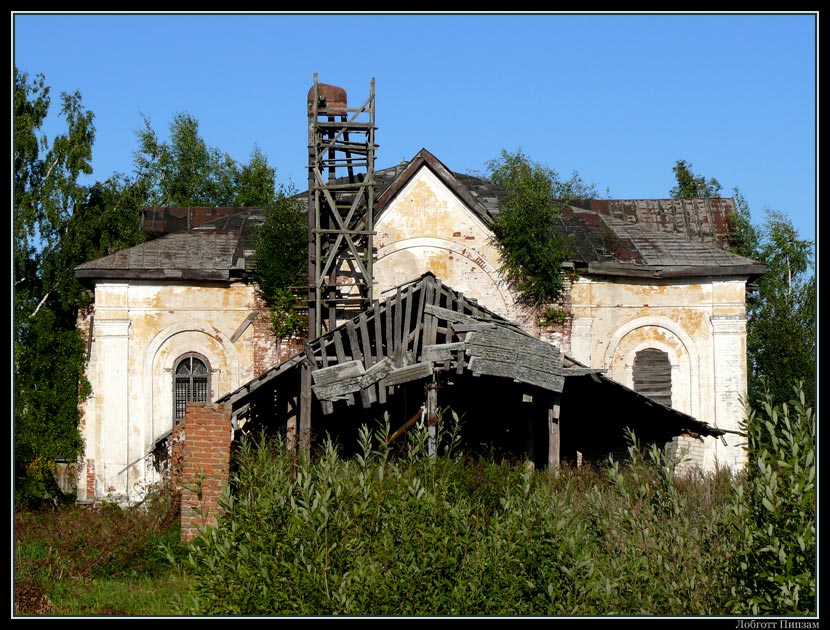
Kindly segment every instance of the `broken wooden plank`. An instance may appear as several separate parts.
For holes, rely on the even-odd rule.
[[[347,360],[340,330],[335,330],[333,336],[335,347],[336,355],[339,363],[346,363]],[[354,403],[354,399],[350,392],[346,397],[347,405],[352,406]]]
[[[426,284],[426,290],[424,312],[424,332],[423,343],[425,346],[435,344],[436,340],[435,336],[437,328],[437,317],[427,310],[428,306],[432,306],[432,303],[435,297],[435,289],[431,277]]]
[[[451,343],[430,345],[423,348],[423,357],[425,361],[442,361],[453,360],[455,352],[464,350],[468,347],[465,341]]]
[[[358,339],[356,327],[353,320],[346,320],[345,326],[350,345],[351,355],[351,359],[356,360],[363,361],[363,353],[360,347],[360,344]]]
[[[427,377],[432,374],[432,362],[421,362],[408,366],[395,369],[381,380],[381,385],[388,386],[396,385]]]
[[[372,366],[369,370],[362,371],[364,366],[358,361],[351,362],[360,368],[361,374],[348,376],[335,381],[328,381],[313,385],[314,392],[320,400],[344,400],[356,392],[368,391],[369,387],[381,380],[394,370],[390,358],[386,358]],[[378,400],[369,394],[368,399],[370,403]]]
[[[380,304],[378,300],[373,300],[373,310],[372,308],[374,322],[375,360],[375,365],[381,362],[384,357],[383,352],[383,347],[382,326],[380,312]],[[386,389],[383,387],[378,387],[377,397],[379,402],[382,404],[386,402]]]
[[[564,377],[559,374],[551,373],[533,369],[525,366],[484,359],[477,357],[471,357],[468,368],[476,375],[487,375],[513,379],[517,381],[537,386],[550,391],[561,392],[564,385]]]
[[[424,308],[425,312],[436,316],[449,322],[456,323],[477,323],[480,321],[471,316],[456,311],[431,304],[427,304]]]
[[[474,346],[470,345],[467,350],[468,356],[475,357],[482,359],[502,362],[519,366],[520,365],[543,371],[550,371],[559,374],[563,374],[563,369],[560,360],[556,356],[530,354],[515,350],[496,347],[478,346]]]
[[[400,368],[401,362],[401,355],[403,351],[402,346],[403,341],[402,322],[402,292],[399,286],[396,291],[394,313],[394,346],[393,357],[395,366]]]
[[[411,286],[405,290],[402,301],[402,306],[404,313],[404,320],[401,335],[401,354],[404,355],[408,349],[408,342],[411,329],[412,317],[411,310],[412,312],[413,290]]]
[[[359,376],[365,373],[363,363],[357,360],[336,364],[326,368],[321,368],[313,371],[312,376],[316,385],[324,385],[349,378]]]
[[[364,356],[359,344],[356,327],[353,320],[348,320],[345,324],[350,346],[352,359],[362,362],[364,361]],[[361,401],[364,408],[370,407],[373,401],[372,396],[366,389],[360,389]]]
[[[478,322],[473,323],[458,323],[454,325],[454,329],[457,333],[461,333],[493,330],[496,328],[496,324],[492,323]]]
[[[413,326],[413,336],[411,349],[415,357],[419,357],[420,353],[419,343],[424,320],[425,296],[425,291],[423,286],[420,286],[419,293],[418,305]]]
[[[372,351],[368,327],[367,316],[365,312],[361,312],[358,318],[358,326],[360,333],[363,348],[364,366],[368,369],[372,364]]]
[[[563,367],[563,375],[567,377],[574,376],[581,376],[599,374],[601,375],[606,373],[608,371],[606,369],[594,368],[585,368],[581,367],[577,368],[573,367]]]

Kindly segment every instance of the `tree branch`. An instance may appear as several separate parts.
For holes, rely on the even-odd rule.
[[[41,300],[34,311],[30,314],[29,319],[33,318],[37,313],[46,300],[49,296],[50,295],[50,291],[48,291]]]

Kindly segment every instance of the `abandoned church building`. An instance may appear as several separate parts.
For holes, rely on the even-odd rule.
[[[422,420],[431,430],[452,412],[460,418],[464,448],[491,448],[532,461],[539,469],[624,452],[627,427],[643,440],[670,445],[689,468],[743,467],[745,457],[739,428],[747,382],[745,295],[765,266],[730,252],[726,239],[735,208],[732,199],[598,199],[574,202],[563,209],[553,229],[571,239],[573,254],[562,270],[567,280],[556,322],[540,321],[537,311],[523,305],[503,277],[491,226],[500,213],[498,191],[485,179],[455,172],[425,149],[393,167],[375,170],[374,80],[367,99],[354,107],[343,90],[316,81],[306,99],[309,127],[309,187],[302,195],[309,221],[308,326],[306,337],[277,339],[251,274],[256,230],[265,219],[260,208],[144,208],[147,242],[79,266],[75,273],[94,293],[94,305],[78,322],[89,344],[87,372],[93,391],[82,407],[86,453],[77,473],[78,500],[135,502],[169,473],[170,449],[182,448],[185,470],[199,462],[196,441],[217,440],[227,453],[235,436],[262,426],[282,433],[292,448],[308,448],[330,434],[348,451],[360,425],[388,419],[392,432]]]

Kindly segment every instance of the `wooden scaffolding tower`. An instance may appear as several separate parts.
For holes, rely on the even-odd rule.
[[[357,108],[348,107],[345,89],[319,82],[315,72],[313,85],[308,94],[308,151],[309,301],[309,334],[312,339],[336,327],[338,319],[351,318],[372,303],[374,212],[375,112],[375,92],[374,77],[371,81],[369,97]]]

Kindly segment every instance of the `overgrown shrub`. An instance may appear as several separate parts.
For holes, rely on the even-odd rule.
[[[769,395],[749,414],[745,426],[749,441],[749,462],[744,483],[737,484],[725,535],[736,543],[730,567],[731,607],[735,613],[756,615],[813,615],[817,609],[816,572],[817,545],[816,532],[816,416],[807,403],[803,388],[796,386],[794,399],[788,404],[774,406]]]
[[[79,584],[88,584],[94,581],[165,577],[170,573],[169,554],[182,559],[183,548],[180,542],[178,499],[169,487],[150,494],[144,504],[125,509],[111,503],[92,506],[75,506],[36,511],[16,511],[14,515],[14,569],[16,614],[53,614],[54,608],[47,595],[58,584],[69,581]],[[160,541],[166,541],[165,547],[160,546]]]
[[[356,455],[345,459],[330,440],[314,458],[293,459],[280,441],[242,441],[235,457],[236,471],[216,526],[190,542],[184,567],[194,586],[193,598],[180,606],[180,613],[210,615],[557,616],[813,614],[815,610],[815,421],[801,398],[791,407],[765,407],[762,416],[751,415],[746,424],[750,446],[748,472],[734,477],[726,468],[712,473],[678,474],[676,457],[658,446],[641,447],[633,435],[625,462],[609,459],[603,470],[563,468],[557,477],[526,465],[475,457],[446,447],[433,456],[427,428],[419,424],[407,435],[406,448],[394,452],[374,445],[387,443],[389,424],[373,432],[363,426]],[[458,446],[456,441],[439,436],[438,444]]]

